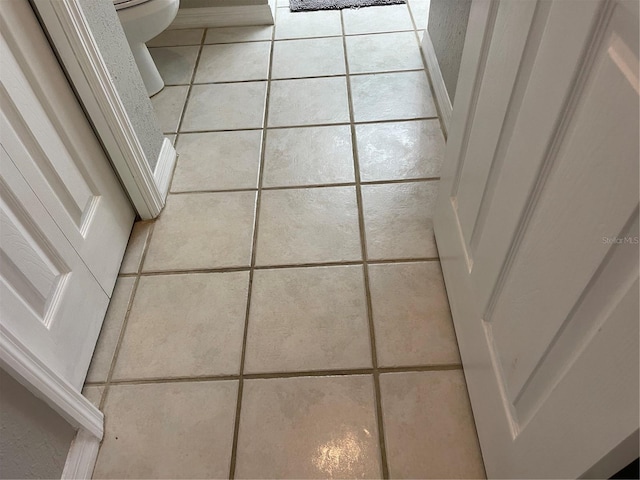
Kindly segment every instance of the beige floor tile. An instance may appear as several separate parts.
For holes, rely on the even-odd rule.
[[[179,156],[172,183],[171,191],[175,192],[253,188],[257,188],[260,157],[262,142],[262,131],[251,131],[221,132],[181,134],[177,146]]]
[[[372,367],[363,271],[361,266],[329,267],[258,270],[254,274],[245,363],[245,372],[254,373],[360,368]]]
[[[367,241],[367,250],[369,259],[393,259],[434,257],[438,255],[433,232],[432,218],[437,194],[437,182],[417,182],[413,183],[378,185],[363,185],[362,190],[364,218]]]
[[[416,25],[416,29],[426,29],[428,22],[430,0],[408,0],[409,7]]]
[[[186,109],[185,116],[182,127],[182,132],[195,131],[242,129],[257,128],[262,128],[264,117],[266,90],[266,82],[248,82],[246,83],[236,83],[205,85],[193,85],[191,93],[191,97]]]
[[[268,131],[266,140],[265,163],[263,175],[263,186],[267,187],[276,186],[290,186],[355,182],[354,167],[350,127],[345,125],[286,129],[277,129]]]
[[[86,379],[89,382],[106,382],[112,362],[132,296],[136,278],[120,277],[116,284],[94,353]]]
[[[373,382],[371,376],[347,376],[343,377],[311,377],[259,380],[245,380],[243,394],[235,478],[381,478],[377,429],[374,402]]]
[[[120,269],[120,274],[125,274],[138,273],[141,264],[145,246],[154,222],[152,221],[139,221],[134,224]]]
[[[343,9],[343,15],[345,35],[382,32],[388,32],[408,30],[413,30],[413,26],[407,5],[395,5],[371,7],[360,9]]]
[[[327,187],[325,188],[299,189],[272,191],[263,191],[259,224],[256,258],[257,265],[278,265],[356,260],[361,260],[361,251],[355,187]]]
[[[327,38],[280,41],[274,43],[272,74],[272,79],[285,78],[295,78],[345,74],[345,67],[343,42],[341,37],[329,37]]]
[[[262,26],[230,27],[212,28],[207,30],[207,33],[205,39],[205,44],[218,44],[257,41],[266,41],[271,39],[273,27],[266,25]]]
[[[288,9],[284,8],[277,11],[275,39],[285,39],[311,37],[340,36],[342,32],[340,12],[336,10],[291,13]]]
[[[176,46],[189,45],[200,45],[204,33],[204,29],[198,28],[193,29],[188,29],[166,30],[145,44],[149,47]]]
[[[361,181],[373,181],[433,177],[440,176],[440,168],[444,158],[445,141],[438,120],[421,120],[417,121],[356,125],[356,133]]]
[[[101,400],[105,387],[103,386],[85,386],[82,390],[82,395],[88,400],[97,408],[99,408]]]
[[[162,378],[239,374],[248,288],[248,272],[223,273],[147,276],[141,278],[135,297],[113,375],[114,379]]]
[[[220,82],[229,82],[253,80],[266,80],[268,76],[271,42],[250,42],[246,43],[234,43],[211,45],[204,45],[195,77],[194,83]]]
[[[391,478],[452,479],[476,479],[485,478],[483,465],[462,371],[433,371],[427,372],[393,373],[380,376],[387,457]]]
[[[177,132],[181,114],[184,107],[189,86],[167,86],[157,94],[150,98],[163,133],[173,133]]]
[[[369,270],[372,305],[375,330],[378,365],[384,367],[459,363],[460,359],[442,273],[438,262],[420,262],[379,265],[370,265]]]
[[[237,381],[216,381],[212,382],[184,382],[157,384],[111,386],[105,405],[105,433],[93,478],[227,478],[229,473],[237,395]]]
[[[349,114],[346,81],[345,77],[336,77],[334,78],[322,78],[287,80],[274,81],[271,83],[268,124],[272,127],[277,126],[289,126],[319,124],[344,123],[349,122]]]
[[[217,268],[249,266],[250,262],[253,232],[256,194],[252,192],[231,192],[225,193],[182,194],[169,196],[165,208],[155,226],[143,267],[143,271],[155,271]]]
[[[425,71],[413,72],[386,73],[370,75],[359,75],[351,78],[351,86],[354,109],[354,116],[356,121],[377,121],[431,117],[436,117],[437,113],[435,105],[431,96],[430,89]]]
[[[422,59],[415,32],[406,32],[370,35],[346,36],[347,51],[350,73],[360,73],[383,72],[417,69],[424,69]]]
[[[200,46],[177,46],[175,47],[164,47],[150,48],[149,51],[166,85],[181,85],[190,83]]]

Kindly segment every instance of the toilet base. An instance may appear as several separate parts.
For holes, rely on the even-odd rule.
[[[130,45],[134,58],[139,70],[148,94],[150,97],[161,91],[164,87],[164,82],[147,47],[144,43],[137,43],[139,44]]]

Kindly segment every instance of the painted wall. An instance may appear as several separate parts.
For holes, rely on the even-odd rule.
[[[455,94],[469,14],[472,0],[431,0],[429,13],[428,32],[431,39],[451,102],[453,103]]]
[[[113,4],[112,0],[82,0],[82,9],[93,34],[135,131],[139,139],[152,170],[154,170],[162,147],[163,137],[160,127],[124,33]]]
[[[0,479],[17,478],[25,479],[38,478],[60,478],[75,431],[69,424],[46,404],[35,396],[3,370],[0,370]]]

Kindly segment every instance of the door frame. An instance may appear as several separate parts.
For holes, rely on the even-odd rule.
[[[135,131],[82,10],[80,0],[37,0],[37,13],[49,39],[66,71],[69,80],[80,100],[119,177],[136,210],[143,220],[156,218],[164,206],[170,179],[176,160],[176,151],[168,138],[164,138],[155,173],[151,170],[142,146]]]

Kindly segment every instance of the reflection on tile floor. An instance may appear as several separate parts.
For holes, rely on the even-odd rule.
[[[157,221],[135,224],[83,393],[105,412],[105,434],[93,478],[478,478],[484,475],[432,228],[432,215],[445,145],[418,45],[426,20],[427,0],[410,0],[408,5],[290,14],[287,0],[277,0],[275,26],[169,30],[148,44],[167,86],[152,99],[165,134],[173,140],[179,155],[166,207]]]

